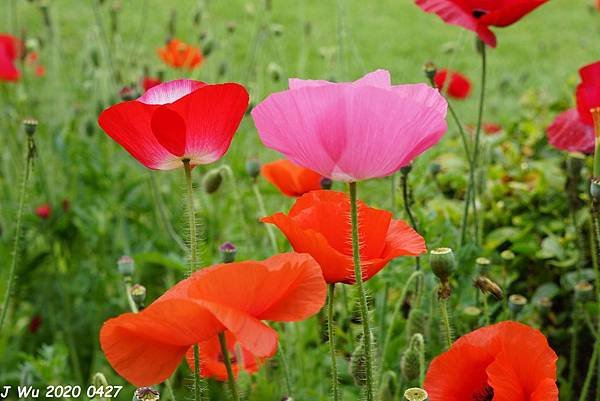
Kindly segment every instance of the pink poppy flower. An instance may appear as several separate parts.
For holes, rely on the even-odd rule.
[[[548,1],[549,0],[415,0],[415,3],[422,9],[427,12],[436,14],[447,23],[463,27],[476,33],[482,41],[492,47],[496,47],[496,38],[493,32],[489,28],[490,26],[501,27],[505,27],[511,25],[519,20],[527,14]]]
[[[183,160],[189,160],[192,165],[212,163],[222,157],[227,151],[247,108],[249,97],[244,87],[236,83],[211,84],[190,80],[175,80],[158,85],[150,89],[137,99],[120,103],[110,107],[101,113],[98,122],[105,132],[142,164],[151,169],[168,170],[183,166]]]
[[[595,136],[593,126],[583,121],[577,110],[573,108],[566,111],[558,115],[553,122],[547,129],[548,142],[557,149],[569,152],[579,152],[589,154],[594,153],[595,143]]]
[[[280,152],[297,165],[313,170],[325,177],[346,182],[351,182],[390,175],[412,162],[414,158],[438,142],[447,129],[446,120],[447,103],[438,90],[422,84],[392,86],[389,71],[377,70],[354,82],[348,83],[332,83],[327,81],[290,79],[289,90],[272,94],[253,109],[252,115],[262,141],[268,147]]]
[[[16,66],[16,62],[18,59],[21,48],[21,42],[14,36],[6,34],[0,34],[0,81],[17,81],[20,77],[20,72]]]

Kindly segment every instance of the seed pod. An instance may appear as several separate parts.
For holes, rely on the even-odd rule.
[[[575,294],[575,301],[583,303],[588,302],[593,300],[593,286],[589,282],[585,281],[581,281],[574,286]]]
[[[135,270],[135,263],[134,259],[127,255],[124,255],[117,261],[117,265],[119,273],[125,277],[129,278],[134,274]]]
[[[490,269],[491,265],[491,261],[488,258],[484,257],[478,257],[475,262],[478,269],[480,275],[485,275],[489,274]]]
[[[590,188],[590,193],[592,198],[596,199],[600,198],[600,177],[595,177],[591,179]]]
[[[133,300],[138,307],[139,308],[143,307],[147,292],[145,287],[139,284],[135,284],[131,287],[130,292],[130,294]]]
[[[392,371],[387,371],[382,375],[381,382],[379,397],[379,401],[394,401],[394,397],[397,391],[397,378],[396,374]]]
[[[443,283],[447,283],[451,274],[454,270],[456,264],[454,254],[451,248],[435,248],[430,253],[430,265],[433,272],[439,280]]]
[[[528,302],[527,298],[521,295],[517,294],[513,294],[509,296],[508,303],[509,309],[514,315],[518,315],[523,309],[527,303]]]
[[[502,252],[501,253],[500,255],[503,260],[510,261],[514,260],[515,256],[515,254],[510,250],[506,250]]]
[[[217,192],[223,182],[223,178],[220,167],[209,171],[204,177],[203,182],[203,186],[206,193],[211,194]]]
[[[364,348],[364,344],[362,340],[352,354],[350,362],[350,373],[353,378],[356,385],[361,387],[366,385],[367,378],[366,369],[366,358]]]
[[[552,302],[548,297],[543,297],[539,299],[535,302],[535,306],[538,311],[541,315],[545,315],[549,313],[551,311],[553,303]]]
[[[22,121],[26,134],[30,136],[34,135],[37,129],[38,123],[39,122],[35,119],[31,118],[27,118]]]
[[[420,388],[411,388],[406,390],[404,394],[404,398],[408,401],[429,401],[428,393],[424,390]]]

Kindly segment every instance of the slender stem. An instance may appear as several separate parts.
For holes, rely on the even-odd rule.
[[[568,387],[572,393],[574,389],[575,376],[577,372],[578,350],[579,343],[580,317],[579,317],[582,312],[579,304],[577,300],[575,300],[576,304],[575,309],[573,316],[573,321],[571,338],[569,362]]]
[[[352,181],[349,185],[351,212],[352,238],[352,243],[354,267],[354,273],[356,282],[356,286],[359,292],[361,317],[363,329],[363,337],[365,354],[366,384],[366,401],[374,401],[373,383],[372,356],[371,347],[372,349],[372,340],[368,310],[366,291],[364,287],[360,256],[360,246],[358,220],[357,183]]]
[[[239,395],[236,384],[235,377],[232,366],[231,361],[227,347],[227,344],[224,332],[220,332],[218,336],[221,348],[222,355],[226,368],[228,376],[228,382],[231,393],[234,401],[240,401]]]
[[[484,325],[486,326],[490,324],[489,306],[488,305],[487,294],[482,294],[483,311],[484,319]]]
[[[195,213],[193,193],[192,167],[189,160],[183,160],[187,191],[187,200],[189,231],[189,261],[190,265],[189,270],[189,275],[191,275],[197,267],[198,252],[197,251],[197,239]],[[199,401],[204,399],[204,381],[200,376],[200,354],[198,344],[194,344],[193,348],[194,360],[194,400]]]
[[[585,401],[589,398],[587,397],[591,383],[592,378],[596,369],[596,362],[598,355],[598,347],[594,347],[594,349],[591,357],[589,363],[586,376],[584,382],[582,389],[580,394],[579,401]]]
[[[408,180],[409,171],[401,171],[401,182],[403,201],[405,211],[408,217],[412,227],[416,231],[418,231],[417,224],[416,220],[411,210],[409,193]],[[416,258],[416,270],[420,270],[421,266],[420,265],[420,258],[418,255]]]
[[[339,383],[338,377],[336,353],[335,325],[334,316],[334,303],[335,283],[333,283],[328,285],[328,319],[327,323],[328,327],[328,333],[331,361],[331,382],[332,400],[336,401],[340,400],[340,396],[338,387]]]
[[[447,349],[449,349],[453,342],[453,334],[449,316],[447,306],[447,300],[441,297],[439,300],[440,318],[442,322],[442,326],[445,343]]]
[[[15,233],[12,252],[12,258],[7,281],[5,293],[0,314],[0,332],[2,327],[5,320],[15,279],[15,274],[18,260],[21,236],[22,218],[27,190],[28,183],[35,155],[35,147],[32,136],[28,134],[28,141],[24,174],[21,182],[15,228]]]
[[[169,397],[172,401],[176,401],[176,397],[172,387],[170,379],[166,379],[164,383],[165,387],[167,390]]]
[[[281,338],[278,345],[279,353],[283,368],[284,377],[288,394],[287,395],[288,397],[292,397],[293,393],[292,385],[289,366],[287,358],[287,354],[284,347]]]
[[[131,284],[131,278],[127,278],[125,281],[125,288],[126,296],[130,309],[133,313],[138,313],[139,311],[137,306],[132,297],[131,292],[132,285]]]
[[[260,212],[263,217],[268,215],[267,214],[263,198],[256,182],[252,184],[253,191],[255,195]],[[279,248],[277,242],[273,228],[270,224],[264,224],[266,229],[274,252],[277,253],[279,252]]]

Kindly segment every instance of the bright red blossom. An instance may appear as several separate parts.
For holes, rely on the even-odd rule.
[[[16,66],[22,46],[20,40],[13,36],[8,34],[0,34],[0,80],[7,81],[17,81],[20,77],[20,73]]]
[[[263,222],[275,224],[289,240],[295,251],[312,255],[319,264],[328,283],[354,283],[355,279],[353,267],[352,246],[350,239],[351,230],[349,197],[341,192],[319,190],[308,193],[298,198],[288,214],[279,213],[263,218]],[[363,279],[368,280],[378,272],[391,260],[400,256],[418,256],[426,251],[425,240],[402,220],[393,220],[390,212],[369,207],[360,201],[358,210],[359,220],[359,235],[361,242],[361,258]]]
[[[588,154],[594,153],[595,145],[595,135],[593,126],[588,124],[582,120],[577,110],[573,108],[566,111],[558,115],[553,122],[547,129],[548,142],[557,149],[569,152],[578,152]]]
[[[461,73],[444,69],[437,71],[434,77],[434,82],[436,87],[445,90],[449,96],[458,99],[466,99],[470,95],[471,89],[471,83],[469,79]],[[446,81],[449,74],[450,76],[449,82]]]
[[[454,343],[450,349],[433,360],[427,372],[424,387],[432,401],[558,401],[558,389],[556,385],[556,365],[557,357],[542,333],[521,323],[507,321],[478,329],[462,337]]]
[[[174,68],[186,68],[191,70],[197,68],[203,62],[203,56],[201,50],[177,39],[171,39],[165,46],[165,47],[157,49],[158,54],[165,64]]]
[[[506,27],[516,22],[536,8],[547,2],[549,0],[415,0],[415,3],[426,12],[435,13],[446,22],[453,25],[457,25],[477,33],[481,40],[492,47],[496,47],[496,38],[494,34],[490,29],[491,26],[500,27]]]
[[[189,160],[192,165],[212,163],[222,157],[227,151],[247,108],[249,97],[244,87],[236,83],[211,84],[190,80],[176,80],[157,85],[135,100],[123,102],[108,108],[101,113],[98,122],[105,132],[147,168],[167,170],[183,166],[183,160]]]
[[[323,177],[319,174],[309,169],[298,166],[288,160],[283,159],[264,164],[261,168],[261,175],[267,180],[277,187],[282,193],[288,196],[297,197],[313,190],[317,190],[321,188],[320,184]]]
[[[318,312],[325,302],[326,286],[321,270],[315,260],[308,255],[298,254],[280,254],[261,262],[251,261],[217,265],[198,271],[169,290],[140,313],[127,313],[105,322],[100,333],[101,347],[111,365],[125,379],[138,386],[152,385],[163,381],[171,375],[194,344],[199,344],[207,363],[201,367],[202,375],[222,379],[224,367],[220,348],[216,348],[217,334],[224,333],[233,352],[235,372],[241,368],[256,371],[263,359],[273,356],[277,349],[278,334],[261,320],[289,322],[303,320]]]
[[[578,71],[581,78],[581,82],[578,86],[576,92],[577,104],[577,108],[580,116],[583,121],[588,124],[593,125],[593,119],[590,111],[591,109],[600,107],[600,61],[596,62],[583,67]]]
[[[52,213],[52,207],[48,204],[42,204],[36,208],[35,212],[38,217],[45,220],[49,218],[51,218],[50,217]]]

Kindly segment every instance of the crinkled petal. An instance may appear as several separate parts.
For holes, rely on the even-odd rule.
[[[381,69],[369,73],[354,82],[346,82],[349,84],[353,84],[359,86],[373,86],[385,88],[389,88],[391,85],[391,77],[389,71]],[[289,78],[288,83],[290,89],[298,89],[309,86],[317,86],[336,85],[332,82],[323,80],[306,80],[295,78]]]
[[[161,105],[172,103],[202,87],[207,85],[206,83],[199,81],[184,79],[180,79],[167,82],[161,83],[150,88],[141,96],[137,99],[138,101],[146,104]]]
[[[552,124],[548,127],[547,132],[548,142],[553,146],[561,150],[572,152],[579,152],[589,154],[594,153],[595,143],[595,138],[593,126],[584,123],[576,109],[569,109],[556,117]]]

